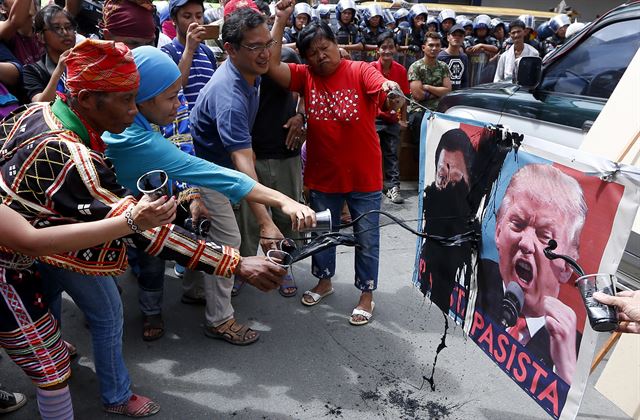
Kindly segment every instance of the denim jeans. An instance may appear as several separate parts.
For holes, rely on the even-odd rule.
[[[114,276],[91,276],[77,273],[45,264],[39,263],[38,269],[45,280],[45,288],[51,311],[59,322],[61,318],[61,294],[63,290],[69,294],[76,304],[83,312],[90,327],[93,346],[94,362],[100,386],[102,401],[104,405],[117,405],[127,402],[132,394],[130,388],[130,378],[122,355],[123,311],[122,304]]]
[[[165,261],[158,257],[148,255],[144,251],[132,248],[129,249],[137,254],[137,262],[139,267],[138,282],[139,287],[138,294],[139,307],[142,313],[147,316],[160,314],[162,310],[165,265]]]
[[[398,148],[400,140],[400,126],[398,123],[392,124],[387,124],[377,119],[376,124],[376,130],[379,137],[382,152],[384,181],[384,188],[387,189],[400,186],[400,178],[398,152]]]
[[[355,287],[363,291],[372,291],[377,288],[379,256],[379,213],[374,213],[362,218],[354,227],[354,232],[357,244],[355,251]],[[372,192],[326,193],[310,190],[310,205],[317,212],[330,209],[332,216],[332,223],[335,232],[340,223],[340,217],[343,204],[346,200],[352,218],[355,219],[359,216],[371,210],[380,210],[382,196],[380,191]],[[336,248],[332,248],[312,255],[312,274],[319,279],[330,278],[335,275]]]

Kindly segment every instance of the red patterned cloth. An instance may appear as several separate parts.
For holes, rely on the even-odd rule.
[[[75,95],[82,89],[107,92],[123,92],[137,89],[139,85],[139,75],[131,52],[124,44],[111,41],[102,41],[90,39],[86,39],[73,48],[66,61],[67,69],[67,86],[71,95]]]
[[[154,6],[150,0],[106,0],[103,9],[103,17],[102,28],[107,30],[112,34],[118,36],[144,38],[148,39],[155,38]]]
[[[44,295],[44,286],[43,281],[38,272],[31,267],[22,271],[6,270],[0,266],[0,348],[4,348],[9,357],[19,366],[38,387],[46,387],[59,384],[68,379],[71,373],[68,349],[61,338],[59,325],[50,312]]]

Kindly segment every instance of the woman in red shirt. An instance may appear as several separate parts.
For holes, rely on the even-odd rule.
[[[380,145],[375,126],[375,118],[379,108],[396,109],[403,105],[403,98],[388,99],[385,92],[398,88],[396,83],[388,80],[367,63],[341,59],[339,49],[330,27],[324,23],[312,22],[301,31],[296,44],[301,56],[307,60],[307,65],[280,63],[280,45],[276,44],[271,51],[268,76],[281,85],[304,96],[307,114],[307,158],[304,177],[305,186],[310,190],[311,207],[317,211],[331,209],[333,226],[339,226],[342,203],[346,201],[353,218],[372,210],[380,210],[382,181]],[[353,228],[357,242],[355,254],[355,286],[363,292],[349,320],[352,325],[363,325],[369,322],[374,307],[373,292],[377,287],[379,252],[379,215],[375,213],[362,218]],[[312,274],[320,280],[315,287],[305,293],[302,299],[303,305],[312,306],[333,292],[331,280],[335,272],[335,247],[312,256]],[[272,39],[282,40],[283,30],[293,8],[293,0],[281,0],[276,6],[276,18],[272,31]]]

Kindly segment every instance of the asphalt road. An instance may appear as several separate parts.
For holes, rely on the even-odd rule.
[[[141,316],[137,307],[135,279],[129,275],[122,276],[125,323],[124,349],[135,392],[154,398],[163,408],[153,419],[313,419],[320,418],[365,419],[435,418],[452,419],[546,419],[548,415],[488,359],[474,343],[464,337],[460,328],[450,328],[434,373],[435,391],[422,378],[431,374],[435,351],[441,340],[444,326],[443,315],[411,284],[416,238],[394,224],[382,229],[379,289],[374,295],[376,306],[372,323],[363,327],[352,327],[346,319],[357,302],[358,292],[353,285],[353,249],[338,248],[338,274],[334,279],[335,293],[313,308],[303,307],[299,301],[302,292],[315,284],[308,261],[297,263],[293,270],[300,289],[297,298],[284,299],[277,292],[264,294],[248,285],[234,301],[237,319],[248,322],[263,335],[258,342],[245,348],[206,338],[203,333],[203,307],[180,304],[180,283],[167,268],[164,310],[166,336],[148,344],[141,339]],[[102,412],[88,331],[84,326],[83,316],[70,300],[64,304],[63,332],[66,339],[76,344],[81,356],[73,362],[71,386],[76,419],[118,418]],[[21,411],[3,417],[9,420],[38,418],[35,389],[18,368],[4,356],[0,364],[0,382],[6,388],[27,394],[29,402]],[[590,379],[579,417],[591,419],[624,419],[629,418],[593,388],[603,364]],[[406,184],[403,191],[406,201],[402,206],[384,202],[383,208],[405,219],[415,220],[417,213],[416,185]]]

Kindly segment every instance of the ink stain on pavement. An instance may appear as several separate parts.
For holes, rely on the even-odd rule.
[[[439,353],[446,347],[446,338],[449,327],[448,318],[443,312],[445,322],[445,326],[443,334],[441,338],[441,341],[437,348],[434,360],[430,377],[423,376],[423,379],[429,383],[432,391],[435,391],[436,387],[435,386],[434,375],[438,357]]]
[[[324,416],[341,417],[342,417],[342,407],[338,406],[334,406],[331,402],[327,402],[324,406],[327,410],[327,411]]]
[[[452,410],[453,406],[437,401],[426,401],[431,397],[423,392],[416,392],[413,390],[404,390],[400,388],[401,384],[397,381],[385,377],[375,390],[360,391],[360,396],[367,406],[374,409],[384,418],[396,418],[405,420],[414,419],[442,419],[449,418],[452,414]],[[390,390],[380,391],[380,386]]]

